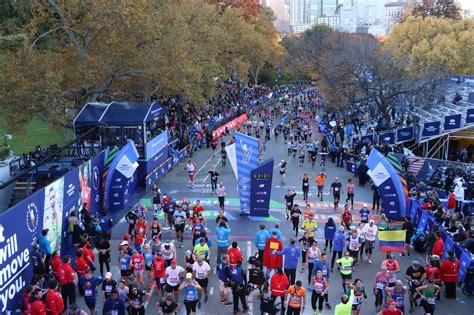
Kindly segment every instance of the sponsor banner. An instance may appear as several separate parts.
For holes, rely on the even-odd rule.
[[[378,190],[382,199],[384,212],[389,219],[395,220],[399,220],[405,217],[407,213],[407,203],[405,197],[403,184],[392,164],[388,161],[384,155],[375,149],[372,149],[367,161],[367,165],[369,168],[368,174],[371,178]]]
[[[33,264],[31,261],[32,245],[37,242],[37,238],[41,233],[44,226],[43,221],[44,190],[41,191],[29,197],[12,208],[1,214],[0,219],[0,314],[5,314],[14,313],[18,306],[18,301],[21,301],[21,294],[27,285],[29,285],[33,277]]]
[[[466,115],[466,124],[469,124],[474,123],[474,108],[469,108],[468,110],[467,108]]]
[[[368,135],[361,136],[360,140],[361,140],[362,143],[366,143],[368,142],[373,143],[374,141],[374,135],[372,134],[366,134]]]
[[[453,83],[459,84],[463,82],[463,76],[459,75],[452,74],[454,75],[448,75],[448,80]]]
[[[81,186],[81,194],[82,202],[84,202],[87,198],[90,202],[88,208],[92,214],[97,214],[101,211],[102,207],[102,203],[103,193],[101,180],[104,169],[104,161],[105,153],[103,152],[93,158],[90,162],[90,167],[89,171],[90,173],[89,182],[90,196],[89,198],[84,194],[82,192],[88,190]]]
[[[189,154],[189,146],[187,146],[181,150],[177,155],[177,160],[172,158],[170,158],[166,160],[160,165],[150,173],[147,175],[146,180],[146,189],[148,190],[152,188],[153,184],[164,176],[168,171],[168,169],[170,169],[175,165],[179,163],[185,159]]]
[[[461,255],[459,258],[460,262],[460,267],[458,275],[459,275],[458,280],[458,281],[463,282],[466,274],[467,269],[472,265],[472,260],[470,252],[469,252],[466,250],[462,250]]]
[[[238,132],[235,133],[236,154],[238,175],[238,186],[240,199],[241,215],[250,215],[250,198],[251,194],[250,190],[251,182],[251,171],[255,169],[258,165],[259,145],[258,139],[246,135]]]
[[[169,149],[168,145],[165,145],[163,149],[158,152],[149,160],[147,160],[146,165],[146,170],[147,174],[151,173],[154,169],[158,167],[168,159],[169,155]]]
[[[407,127],[405,128],[398,128],[397,131],[397,143],[413,140],[414,138],[414,127]]]
[[[461,128],[461,114],[457,114],[455,115],[444,116],[444,130],[452,130]]]
[[[439,121],[432,121],[434,122],[430,122],[424,123],[423,128],[421,134],[421,138],[430,137],[436,136],[440,134],[440,130],[441,122]]]
[[[444,246],[443,259],[446,259],[448,256],[447,252],[452,251],[454,252],[454,246],[455,244],[452,238],[446,233],[446,237],[444,240]]]
[[[474,92],[469,92],[467,102],[470,103],[474,103]]]
[[[250,216],[269,216],[269,210],[272,181],[274,161],[273,158],[271,158],[258,166],[258,167],[251,171],[251,188],[250,211]]]
[[[379,142],[383,143],[387,142],[389,144],[395,144],[395,133],[394,131],[390,131],[388,132],[380,133],[378,138]]]
[[[240,126],[243,122],[248,120],[247,114],[244,114],[240,116],[223,125],[212,132],[212,134],[214,138],[219,138],[223,132],[224,134],[227,127],[229,129],[227,130],[232,130]]]
[[[467,86],[474,87],[474,76],[464,76],[464,84]]]
[[[61,243],[63,227],[63,216],[64,194],[64,176],[44,188],[43,224],[42,229],[49,229],[49,239],[52,250],[61,250]]]
[[[133,189],[136,185],[136,180],[135,175],[138,164],[137,160],[139,156],[134,143],[131,139],[126,145],[122,147],[111,162],[105,181],[104,198],[104,206],[110,211],[118,211],[123,209],[128,200],[129,195],[133,193]]]
[[[168,132],[165,130],[154,138],[147,142],[146,145],[146,157],[147,161],[149,161],[157,154],[165,148],[168,144]]]
[[[226,153],[227,151],[227,156],[236,179],[238,179],[237,167],[236,152],[236,147],[235,143],[225,147]]]

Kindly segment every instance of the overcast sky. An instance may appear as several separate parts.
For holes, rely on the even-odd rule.
[[[462,9],[466,10],[466,9],[470,10],[474,10],[474,0],[458,0],[458,1],[461,5]]]

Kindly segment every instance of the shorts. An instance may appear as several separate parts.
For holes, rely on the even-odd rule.
[[[287,172],[284,171],[280,171],[280,175],[283,175]]]
[[[168,293],[177,292],[179,288],[179,285],[173,286],[169,285],[171,284],[166,283],[166,292]]]
[[[347,275],[341,273],[341,279],[345,281],[348,280],[352,280],[352,272],[351,274],[347,274]]]
[[[220,292],[228,293],[226,292],[228,292],[228,288],[226,287],[224,282],[221,280],[219,280],[219,288]]]
[[[338,192],[337,194],[335,193],[333,194],[333,198],[336,202],[336,200],[339,201],[340,199],[340,195]]]
[[[411,236],[410,238],[406,238],[405,240],[405,244],[407,245],[411,245],[412,241],[411,243]]]
[[[158,288],[160,288],[164,283],[164,277],[156,277],[155,275],[154,279],[155,277],[155,281]]]
[[[145,270],[147,271],[151,271],[152,270],[152,266],[145,265]]]
[[[349,249],[350,255],[355,259],[357,259],[359,251],[357,250],[353,250]]]
[[[96,305],[96,298],[94,297],[84,297],[85,304],[86,304],[89,309],[94,310]]]
[[[302,257],[302,263],[306,263],[307,259],[307,251],[301,251]]]
[[[153,197],[153,204],[155,204],[156,205],[161,203],[161,202],[160,198],[156,197]]]
[[[195,176],[195,172],[189,172],[188,174],[189,180],[194,181]]]
[[[206,288],[207,288],[208,284],[208,278],[202,279],[196,278],[196,281],[201,287]]]
[[[177,233],[179,232],[184,233],[185,224],[176,224],[174,225],[175,227],[175,232]]]
[[[120,272],[122,277],[129,277],[131,275],[131,271],[129,270],[121,270]]]
[[[322,192],[324,190],[324,186],[316,186],[318,187],[318,191]]]
[[[134,270],[133,273],[135,277],[139,276],[143,276],[144,270],[145,269],[140,269],[142,270]]]
[[[361,309],[362,304],[353,304],[352,306],[352,310],[357,310]]]
[[[366,244],[365,248],[368,250],[370,250],[374,248],[375,241],[366,240],[365,244]]]

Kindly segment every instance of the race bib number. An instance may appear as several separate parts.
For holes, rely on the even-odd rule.
[[[376,284],[376,288],[379,289],[384,289],[385,285],[385,283],[383,282],[377,282]]]
[[[292,298],[293,302],[300,302],[301,301],[301,297],[296,295],[295,294]]]
[[[308,186],[310,184],[308,183],[304,183],[304,186]]]
[[[193,301],[194,299],[194,292],[192,291],[188,291],[187,296],[187,300],[189,301]]]
[[[169,280],[170,284],[178,284],[178,277],[170,277]]]
[[[363,299],[362,301],[362,296],[356,296],[355,295],[353,304],[357,305],[362,303]]]
[[[202,279],[204,279],[205,275],[205,273],[203,272],[198,272],[197,274],[197,278]]]
[[[109,293],[112,291],[112,286],[108,285],[105,286],[105,290],[108,294]]]
[[[427,300],[428,304],[430,304],[434,305],[435,303],[435,298],[428,298]]]
[[[92,290],[90,289],[85,289],[84,294],[86,296],[92,296]]]
[[[334,192],[339,192],[339,188],[337,187],[335,187],[334,190]]]

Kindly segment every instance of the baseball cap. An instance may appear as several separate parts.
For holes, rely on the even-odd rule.
[[[186,275],[186,279],[192,279],[192,274],[191,273],[187,273]]]
[[[389,305],[396,305],[396,302],[394,300],[390,300]]]
[[[111,272],[107,272],[105,275],[105,279],[111,279],[112,277],[112,273]]]
[[[131,236],[130,234],[125,234],[123,238],[125,239],[123,240],[128,240],[132,237]]]
[[[120,245],[121,246],[129,245],[127,241],[125,240],[121,242]]]
[[[367,203],[364,203],[363,206],[364,208],[368,207]]]
[[[172,265],[176,265],[177,263],[175,259],[172,259],[171,262]]]

